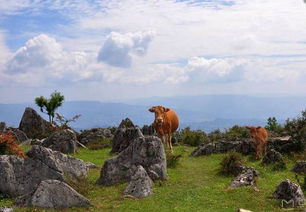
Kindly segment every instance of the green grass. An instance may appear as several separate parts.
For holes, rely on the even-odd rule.
[[[273,171],[271,167],[265,167],[260,165],[260,161],[255,161],[248,157],[244,157],[247,166],[253,166],[260,172],[260,176],[258,180],[258,185],[259,191],[256,191],[252,188],[243,187],[227,191],[225,189],[230,183],[233,177],[225,177],[218,174],[219,164],[225,154],[219,154],[194,158],[188,156],[194,148],[191,147],[177,146],[174,151],[177,154],[182,154],[179,165],[176,168],[168,169],[168,181],[155,181],[154,188],[154,195],[150,197],[140,200],[131,199],[123,197],[122,193],[127,184],[126,183],[115,186],[105,187],[95,185],[95,181],[99,178],[100,170],[96,169],[90,171],[87,182],[83,183],[81,191],[91,202],[94,206],[88,209],[75,208],[62,211],[142,211],[211,211],[215,212],[222,211],[235,211],[239,208],[251,210],[255,212],[274,211],[285,211],[279,208],[279,201],[272,198],[272,194],[279,183],[286,178],[296,181],[294,175],[290,170],[293,165],[293,160],[286,157],[287,166],[287,170],[277,171]],[[110,149],[95,150],[81,149],[75,156],[84,160],[89,161],[101,166],[107,158],[113,157],[109,153]],[[13,205],[11,199],[0,200],[0,207]],[[16,211],[44,211],[39,209],[29,208],[24,209],[16,208]],[[303,211],[301,208],[294,211]]]

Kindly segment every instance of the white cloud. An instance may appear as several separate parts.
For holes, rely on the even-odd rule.
[[[217,59],[219,58],[208,59],[201,57],[193,57],[188,60],[187,68],[191,75],[194,81],[210,83],[211,82],[227,82],[238,81],[242,80],[245,71],[244,69],[247,62],[245,59]]]
[[[147,53],[148,46],[153,37],[154,33],[153,31],[147,31],[143,32],[139,32],[122,34],[116,32],[112,32],[108,37],[104,43],[99,53],[98,57],[98,61],[106,63],[113,66],[122,67],[126,68],[131,66],[132,62],[132,58],[136,56],[143,56]]]
[[[84,52],[66,52],[62,47],[55,39],[45,34],[41,34],[27,41],[25,45],[17,50],[6,63],[5,68],[5,73],[15,79],[14,81],[31,85],[32,84],[39,86],[47,81],[52,82],[52,81],[60,83],[60,81],[70,82],[90,78],[93,73],[89,73],[87,67],[90,62],[90,59],[94,57]]]

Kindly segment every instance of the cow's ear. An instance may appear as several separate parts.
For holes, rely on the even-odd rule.
[[[257,128],[256,126],[256,129],[260,129],[261,127],[262,126],[258,126]]]
[[[148,109],[148,111],[153,112],[155,112],[155,107],[150,107],[152,108]]]
[[[164,108],[164,112],[167,112],[171,110],[168,108]]]

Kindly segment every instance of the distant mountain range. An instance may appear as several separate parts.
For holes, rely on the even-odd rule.
[[[148,111],[148,108],[154,105],[161,105],[175,109],[180,117],[180,129],[189,126],[194,129],[201,129],[207,131],[211,131],[215,129],[221,129],[228,128],[236,124],[241,125],[265,125],[268,117],[276,117],[280,122],[284,122],[288,118],[296,117],[301,111],[306,109],[306,97],[259,97],[235,95],[206,95],[204,96],[170,97],[156,97],[130,100],[122,102],[112,103],[106,103],[95,101],[71,101],[65,102],[58,112],[64,115],[65,117],[70,118],[77,114],[83,115],[75,122],[71,124],[76,130],[100,127],[117,126],[124,118],[128,117],[137,125],[151,124],[154,118],[153,114]],[[39,112],[38,106],[31,104],[0,104],[0,121],[4,121],[10,126],[18,126],[25,107],[32,107]],[[41,114],[46,118],[45,114]]]

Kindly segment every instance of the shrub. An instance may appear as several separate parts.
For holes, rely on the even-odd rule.
[[[224,175],[233,175],[235,176],[239,174],[243,169],[243,162],[241,154],[234,152],[235,153],[230,153],[224,157],[220,164],[221,167],[220,168],[219,172]]]
[[[182,131],[181,136],[182,143],[187,145],[194,146],[199,146],[201,144],[205,143],[207,141],[207,137],[205,133],[206,132],[204,132],[200,130],[192,130],[188,127]]]
[[[214,143],[219,141],[223,139],[224,139],[224,134],[218,129],[213,131],[207,135],[209,141]]]
[[[230,128],[227,130],[226,131],[224,137],[225,135],[225,140],[230,141],[235,141],[244,139],[249,138],[250,138],[250,135],[248,130],[244,127],[238,126],[239,125],[234,125],[234,126]]]
[[[0,132],[0,142],[1,148],[0,146],[1,152],[1,154],[5,154],[6,152],[6,150],[13,154],[19,156],[17,157],[25,158],[26,156],[22,150],[17,143],[16,139],[11,131],[6,132],[8,133],[2,132]]]
[[[269,132],[273,132],[279,134],[277,133],[281,133],[282,129],[282,126],[280,125],[275,117],[269,117],[267,120],[267,125],[265,127]]]
[[[104,148],[111,147],[112,143],[112,139],[108,138],[104,138],[100,139],[97,139],[88,143],[86,146],[90,149],[93,150],[103,149]]]
[[[180,161],[180,159],[182,156],[181,154],[175,155],[173,153],[169,152],[166,153],[167,163],[167,168],[176,168],[178,165]]]

